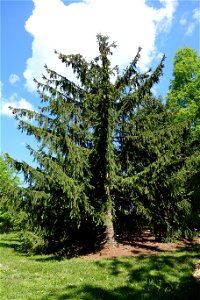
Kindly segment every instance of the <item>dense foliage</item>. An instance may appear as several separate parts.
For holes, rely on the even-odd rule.
[[[188,47],[183,47],[185,48],[178,49],[175,55],[174,60],[173,78],[171,81],[171,83],[167,97],[167,103],[169,107],[175,114],[177,120],[185,120],[189,121],[192,127],[196,130],[200,130],[200,57],[197,51],[193,49]]]
[[[16,174],[15,170],[11,169],[7,164],[3,156],[0,155],[0,232],[6,232],[15,228],[19,220],[20,219],[16,220],[15,215],[16,215],[17,195],[17,191],[19,187],[20,181]]]
[[[92,249],[104,240],[109,245],[115,243],[115,234],[125,229],[132,230],[137,227],[150,226],[158,239],[165,239],[192,229],[190,221],[194,202],[197,207],[198,203],[194,183],[198,178],[197,168],[193,168],[188,178],[188,173],[197,156],[199,149],[198,139],[191,136],[190,124],[179,120],[173,122],[174,114],[167,109],[160,99],[156,99],[152,94],[151,89],[161,76],[165,56],[154,71],[149,70],[142,74],[138,72],[137,63],[140,58],[141,47],[136,56],[121,75],[117,67],[112,67],[109,58],[112,53],[112,48],[116,47],[115,43],[110,44],[107,37],[98,35],[99,55],[93,60],[88,62],[80,54],[68,55],[57,53],[61,61],[76,74],[77,82],[72,82],[67,78],[46,67],[47,76],[43,76],[44,82],[36,82],[42,105],[37,111],[11,108],[18,122],[18,128],[30,135],[34,135],[39,145],[36,151],[29,144],[28,148],[39,166],[35,168],[24,162],[18,162],[7,155],[7,161],[19,171],[23,171],[27,187],[21,189],[21,206],[27,215],[29,229],[35,232],[44,239],[50,249],[55,251],[61,247]]]
[[[174,115],[172,122],[183,121],[187,122],[191,131],[189,151],[188,152],[187,167],[182,170],[184,174],[182,178],[187,196],[190,200],[191,208],[192,212],[189,217],[190,221],[190,227],[200,228],[200,172],[199,174],[200,167],[200,148],[199,144],[200,138],[200,57],[197,51],[189,47],[183,47],[185,48],[178,49],[175,55],[174,60],[173,78],[167,96],[167,106]]]

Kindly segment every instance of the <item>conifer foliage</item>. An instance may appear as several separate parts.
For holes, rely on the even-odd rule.
[[[118,67],[112,67],[109,57],[117,44],[109,42],[108,36],[96,35],[100,54],[93,60],[88,62],[84,57],[79,54],[66,55],[56,52],[60,60],[76,74],[78,84],[46,67],[47,76],[43,76],[44,83],[36,81],[42,105],[35,111],[11,108],[18,122],[18,127],[27,134],[35,137],[39,145],[38,150],[33,149],[29,144],[28,149],[37,162],[37,168],[32,167],[25,162],[18,162],[8,156],[8,161],[16,167],[19,171],[23,171],[28,187],[21,189],[22,207],[27,212],[30,225],[53,247],[57,244],[64,244],[80,246],[89,246],[84,243],[97,241],[97,236],[102,232],[107,244],[111,245],[115,244],[115,227],[117,214],[122,204],[129,202],[127,210],[131,210],[130,201],[135,201],[134,205],[138,212],[149,218],[148,211],[156,207],[155,200],[158,195],[161,202],[160,209],[166,203],[159,193],[164,194],[167,188],[162,180],[161,176],[166,171],[167,162],[172,160],[163,158],[162,153],[163,145],[170,137],[165,135],[164,125],[167,121],[167,113],[160,102],[152,97],[151,90],[152,86],[158,82],[163,68],[164,56],[155,71],[150,70],[142,74],[138,73],[137,64],[140,57],[141,47],[135,57],[123,73],[119,73]],[[154,188],[157,183],[162,186],[156,193]],[[169,141],[165,151],[166,157],[169,150]],[[156,175],[152,178],[153,171]],[[159,166],[165,166],[165,170]]]

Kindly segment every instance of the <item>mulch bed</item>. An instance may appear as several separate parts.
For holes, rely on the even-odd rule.
[[[188,241],[184,239],[176,243],[162,243],[156,242],[154,238],[148,230],[141,234],[135,235],[128,239],[126,238],[118,242],[116,246],[112,247],[104,246],[100,251],[83,256],[84,258],[91,259],[114,258],[125,256],[151,255],[155,255],[159,253],[166,252],[174,251],[182,248],[196,244],[200,244],[200,237],[193,241]],[[198,267],[200,269],[200,263]]]

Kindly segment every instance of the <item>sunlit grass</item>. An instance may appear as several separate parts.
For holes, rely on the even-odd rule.
[[[154,256],[148,256],[95,260],[91,260],[80,258],[64,259],[52,256],[27,256],[15,250],[19,242],[14,235],[1,235],[0,251],[1,289],[0,299],[4,300],[13,299],[28,300],[77,299],[91,300],[110,299],[170,299],[200,299],[200,287],[195,281],[192,275],[195,263],[200,257],[200,248],[198,245],[179,251],[169,253],[165,253]]]

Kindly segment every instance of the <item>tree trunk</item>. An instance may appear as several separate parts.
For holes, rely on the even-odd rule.
[[[107,219],[105,235],[106,235],[106,245],[111,246],[115,246],[116,244],[116,242],[114,236],[114,230],[113,221],[112,212],[112,208],[109,207],[107,211]]]
[[[116,243],[114,236],[114,229],[113,220],[112,205],[110,191],[109,187],[107,185],[106,189],[106,191],[108,202],[108,206],[106,216],[106,229],[105,233],[106,237],[106,245],[110,247],[111,246],[115,247]]]

